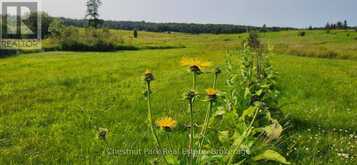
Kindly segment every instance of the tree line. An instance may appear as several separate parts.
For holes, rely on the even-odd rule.
[[[103,28],[117,29],[146,31],[155,32],[165,32],[169,33],[174,32],[179,32],[195,34],[204,33],[222,34],[237,33],[243,33],[251,30],[258,31],[266,32],[273,31],[292,30],[295,28],[285,27],[270,27],[264,26],[260,27],[254,26],[234,25],[224,24],[208,24],[186,23],[157,23],[141,21],[121,21],[105,20],[107,21],[102,21],[101,26]],[[67,26],[83,27],[87,27],[89,21],[86,19],[80,19],[60,18],[64,23]]]
[[[348,29],[350,28],[347,22],[347,20],[342,21],[344,22],[340,21],[339,21],[335,23],[329,23],[329,22],[325,25],[325,29]]]

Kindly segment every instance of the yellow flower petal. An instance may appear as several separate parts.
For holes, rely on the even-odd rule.
[[[170,117],[164,117],[166,118],[162,118],[156,121],[156,125],[161,128],[166,128],[167,130],[167,128],[171,129],[175,128],[177,123],[176,120],[175,120]]]
[[[191,67],[195,66],[200,68],[200,69],[209,67],[210,65],[211,67],[211,63],[207,61],[205,61],[195,58],[182,58],[180,62],[182,66],[186,66]]]

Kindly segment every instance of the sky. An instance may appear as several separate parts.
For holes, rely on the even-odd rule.
[[[102,0],[103,4],[100,9],[100,18],[108,20],[123,20],[136,21],[159,22],[201,23],[228,24],[247,25],[262,26],[264,24],[271,26],[302,27],[315,26],[323,26],[328,22],[333,22],[347,20],[350,25],[357,26],[357,0]],[[84,18],[86,9],[86,0],[41,0],[41,8],[53,16],[59,16],[73,18]]]

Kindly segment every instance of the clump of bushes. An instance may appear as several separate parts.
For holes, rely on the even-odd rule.
[[[66,27],[58,20],[51,22],[50,29],[51,37],[47,40],[45,49],[50,50],[60,50],[83,51],[104,51],[127,50],[136,50],[137,48],[133,46],[124,44],[124,40],[119,36],[113,33],[107,29],[85,28]]]
[[[307,34],[306,33],[305,31],[302,31],[298,33],[298,36],[303,37]]]
[[[62,50],[66,50],[87,51],[112,51],[117,49],[117,45],[119,45],[123,44],[123,40],[116,36],[110,33],[110,31],[105,29],[97,29],[91,28],[85,29],[81,31],[80,30],[76,28],[71,27],[65,29],[62,35],[59,39],[60,46]]]
[[[15,55],[19,53],[19,50],[1,50],[0,48],[0,58],[2,58],[10,56]]]

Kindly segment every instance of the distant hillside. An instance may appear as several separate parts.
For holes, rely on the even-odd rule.
[[[179,32],[196,34],[203,33],[223,34],[236,33],[243,33],[249,30],[268,31],[272,31],[291,30],[295,28],[283,27],[264,27],[266,28],[261,27],[249,26],[240,25],[218,24],[206,24],[184,23],[154,23],[142,21],[141,22],[137,21],[104,21],[103,27],[108,28],[116,29],[133,30],[138,30],[154,32]],[[83,19],[78,19],[60,18],[64,21],[65,25],[72,26],[83,27],[87,26],[87,20]]]

